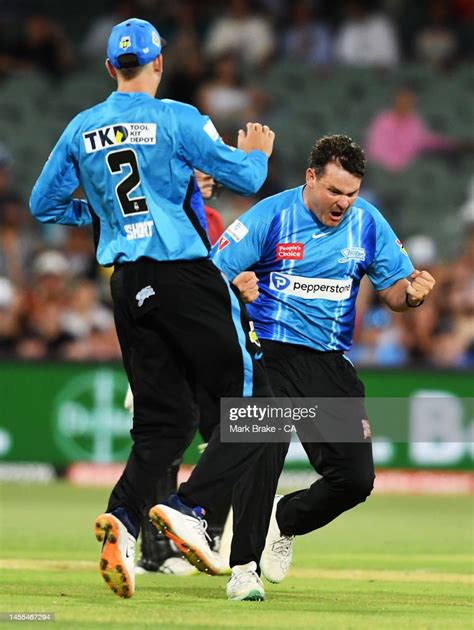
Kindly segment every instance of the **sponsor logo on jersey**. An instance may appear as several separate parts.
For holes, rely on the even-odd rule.
[[[156,123],[118,123],[118,124],[100,128],[83,133],[83,138],[86,152],[91,153],[121,144],[133,144],[152,145],[156,144]]]
[[[397,238],[396,241],[397,246],[399,247],[402,253],[406,256],[408,256],[408,253],[401,240]]]
[[[260,348],[261,344],[257,334],[254,328],[254,323],[253,321],[249,321],[249,325],[250,329],[249,334],[249,338],[252,343],[256,345]]]
[[[276,259],[283,259],[302,260],[304,257],[304,243],[278,243],[276,247]]]
[[[364,439],[370,439],[371,437],[371,427],[369,421],[366,419],[362,419],[361,422],[362,423],[363,435]]]
[[[138,307],[141,307],[146,299],[156,294],[153,288],[149,285],[140,290],[135,296],[138,303]]]
[[[218,251],[220,251],[222,250],[229,245],[230,241],[223,235],[219,238],[218,243]]]
[[[232,238],[235,242],[239,242],[246,237],[249,231],[247,227],[243,223],[238,220],[236,220],[226,229],[225,233]]]
[[[124,36],[120,39],[119,46],[122,50],[127,50],[131,45],[131,40],[130,36]]]
[[[213,141],[217,141],[219,138],[219,134],[216,128],[211,120],[208,120],[204,126],[203,128],[206,133]]]
[[[270,273],[270,289],[289,295],[305,299],[324,299],[334,301],[341,301],[349,298],[351,294],[352,283],[352,279],[337,279],[315,278],[309,278],[274,272]]]
[[[152,233],[153,221],[144,221],[135,223],[127,224],[124,226],[127,236],[127,240],[134,240],[138,239],[151,237]]]
[[[341,250],[343,257],[338,260],[338,263],[344,263],[348,262],[352,260],[365,261],[366,254],[366,250],[364,248],[356,247],[349,247]]]
[[[313,233],[312,236],[313,239],[318,239],[324,237],[328,235],[327,233]]]
[[[290,286],[291,282],[291,277],[274,272],[272,272],[270,276],[270,288],[280,291],[284,291]]]

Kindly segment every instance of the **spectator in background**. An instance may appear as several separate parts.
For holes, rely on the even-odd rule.
[[[432,298],[424,304],[423,309],[411,309],[400,321],[403,330],[402,342],[406,352],[406,360],[412,364],[422,365],[428,362],[433,346],[439,318],[439,311],[442,292],[439,285],[444,282],[445,270],[439,263],[439,256],[435,242],[431,237],[422,234],[409,237],[405,242],[405,246],[416,268],[426,269],[431,275],[435,274],[438,280],[432,294]]]
[[[10,152],[4,143],[0,143],[0,201],[4,194],[10,191],[12,180],[12,173],[11,168],[13,163],[13,159]]]
[[[191,58],[200,55],[201,43],[201,22],[197,5],[189,0],[178,0],[174,5],[172,10],[173,24],[171,28],[171,35],[169,43],[166,48],[167,71],[171,74],[178,70]]]
[[[98,267],[96,263],[94,241],[89,227],[83,228],[66,228],[65,235],[65,241],[62,250],[68,259],[69,269],[69,273],[74,277],[85,277],[91,279],[97,278],[98,272]]]
[[[276,47],[275,36],[268,16],[263,14],[257,14],[250,0],[231,0],[228,13],[216,19],[211,25],[204,43],[205,52],[208,57],[213,59],[225,53],[231,52],[237,55],[239,60],[250,67],[262,66],[270,58]]]
[[[424,24],[415,35],[414,47],[416,56],[421,62],[432,64],[435,68],[443,69],[451,65],[455,60],[459,51],[460,46],[459,35],[454,23],[451,13],[451,3],[444,0],[429,0],[427,11],[427,18]]]
[[[20,299],[18,293],[12,283],[6,278],[0,276],[0,358],[10,358],[14,356],[16,345],[19,339],[20,333]]]
[[[73,339],[64,329],[62,322],[62,316],[67,305],[70,293],[68,288],[69,268],[67,259],[61,252],[53,250],[47,250],[40,253],[33,261],[33,275],[31,279],[31,288],[26,293],[23,305],[23,324],[21,337],[16,348],[17,357],[28,359],[52,359],[61,358],[65,345]]]
[[[35,69],[54,79],[62,79],[73,67],[73,54],[64,32],[59,24],[41,13],[30,14],[26,19],[23,32],[13,51],[11,63],[13,68],[20,69]]]
[[[136,0],[116,0],[114,10],[106,14],[101,15],[93,20],[81,46],[82,55],[86,58],[101,59],[105,59],[108,39],[110,32],[114,25],[120,22],[132,17],[138,13]]]
[[[167,96],[172,99],[193,105],[198,107],[198,91],[205,78],[204,68],[205,64],[201,56],[201,53],[197,51],[195,54],[184,59],[182,64],[176,67],[168,77],[167,82]]]
[[[234,135],[234,131],[239,128],[248,120],[253,120],[257,118],[263,96],[258,91],[243,84],[238,74],[238,62],[236,56],[230,52],[224,54],[215,60],[208,80],[203,83],[197,94],[198,108],[209,116],[221,130],[224,135],[225,131]]]
[[[332,58],[332,40],[330,31],[327,25],[317,20],[314,13],[313,4],[310,0],[299,0],[291,5],[291,16],[290,23],[283,33],[283,53],[286,58],[297,63],[305,63],[315,66],[327,66]]]
[[[95,360],[102,361],[107,360],[120,359],[120,349],[116,335],[112,311],[99,302],[96,285],[88,279],[80,279],[72,291],[68,306],[62,313],[61,321],[63,330],[74,339],[62,347],[62,357],[72,360]]]
[[[437,332],[430,355],[431,362],[436,366],[451,367],[474,367],[474,224],[471,224],[468,228],[463,252],[460,257],[449,265],[449,269],[439,290],[439,294],[443,296],[442,303],[440,300],[440,320]]]
[[[80,279],[75,285],[73,289],[67,306],[64,310],[61,317],[64,330],[76,339],[82,339],[86,337],[94,330],[106,330],[114,325],[112,312],[100,303],[98,298],[96,286],[89,280],[85,279]]]
[[[201,33],[198,9],[195,3],[188,1],[177,2],[172,13],[174,18],[174,28],[171,28],[172,34],[166,50],[166,60],[167,94],[169,98],[197,106],[197,95],[198,89],[205,77],[205,64],[201,51]]]
[[[388,16],[370,9],[370,3],[366,0],[346,0],[345,7],[345,17],[335,40],[335,57],[342,64],[363,67],[381,67],[390,68],[396,66],[400,60],[400,56],[397,36],[394,25]]]
[[[371,302],[362,318],[361,329],[357,337],[357,341],[353,348],[348,355],[354,363],[361,366],[378,365],[386,367],[400,366],[407,361],[407,352],[402,342],[403,338],[401,323],[401,319],[398,313],[391,312],[382,305],[373,291]]]
[[[67,259],[64,254],[59,251],[53,250],[47,250],[40,253],[33,262],[33,274],[31,280],[31,287],[27,299],[27,311],[29,312],[48,303],[54,303],[63,309],[67,304],[69,296],[68,284],[69,278],[69,264]]]
[[[0,275],[7,276],[17,287],[25,286],[28,276],[31,254],[35,246],[31,226],[30,216],[25,209],[22,199],[13,192],[0,197]]]
[[[366,151],[369,160],[392,172],[398,172],[404,170],[421,154],[427,151],[450,151],[455,149],[459,146],[457,142],[441,134],[431,131],[421,115],[416,111],[416,98],[414,92],[406,87],[402,87],[396,94],[392,109],[382,111],[373,119],[368,128],[366,143]]]
[[[474,58],[474,4],[473,0],[452,0],[452,9],[460,37],[461,51],[461,56],[471,60]]]

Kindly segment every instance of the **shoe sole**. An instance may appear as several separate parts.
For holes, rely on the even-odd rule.
[[[265,596],[260,591],[256,590],[251,590],[250,592],[246,594],[241,596],[229,597],[227,598],[231,601],[263,601],[265,600]]]
[[[271,576],[271,572],[270,571],[270,575],[265,571],[264,566],[264,562],[263,564],[261,560],[260,566],[261,570],[261,574],[264,576],[267,581],[273,584],[278,584],[282,582],[287,576],[287,572],[284,576],[277,579]]]
[[[102,551],[99,569],[104,580],[109,588],[118,596],[122,598],[130,598],[133,594],[132,580],[123,562],[121,554],[118,547],[119,531],[117,524],[106,515],[101,515],[96,519],[95,526],[95,536],[99,542],[105,542]]]
[[[174,542],[177,547],[190,563],[198,569],[198,571],[212,575],[220,575],[220,568],[213,566],[199,550],[186,542],[175,533],[171,524],[168,519],[168,516],[156,506],[150,509],[149,516],[151,521],[158,531]]]

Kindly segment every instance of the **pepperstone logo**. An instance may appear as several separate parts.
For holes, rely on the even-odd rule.
[[[296,297],[310,300],[315,299],[323,299],[335,301],[341,301],[349,298],[351,294],[352,282],[351,278],[332,279],[322,278],[311,278],[298,276],[287,274],[272,272],[270,276],[269,288],[275,291]]]
[[[125,376],[110,370],[102,369],[85,373],[73,379],[59,392],[53,405],[54,438],[61,451],[71,459],[101,462],[121,461],[128,457],[131,441],[129,433],[132,425],[130,413],[123,408],[123,401],[127,386],[127,380]]]
[[[272,272],[270,276],[270,288],[280,291],[283,291],[289,287],[291,283],[291,278],[285,275],[276,272]]]

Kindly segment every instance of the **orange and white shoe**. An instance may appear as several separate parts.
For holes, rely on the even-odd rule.
[[[156,505],[150,509],[149,516],[154,526],[162,533],[172,540],[188,561],[200,571],[213,575],[221,575],[224,569],[224,563],[220,555],[212,550],[209,545],[210,538],[207,533],[207,523],[202,517],[204,512],[201,507],[191,508],[183,503],[177,495],[172,495],[166,502]]]
[[[123,598],[129,598],[133,596],[135,585],[135,550],[136,540],[121,521],[111,513],[104,513],[96,518],[95,525],[95,533],[97,540],[103,543],[99,568],[105,582],[116,595]]]

